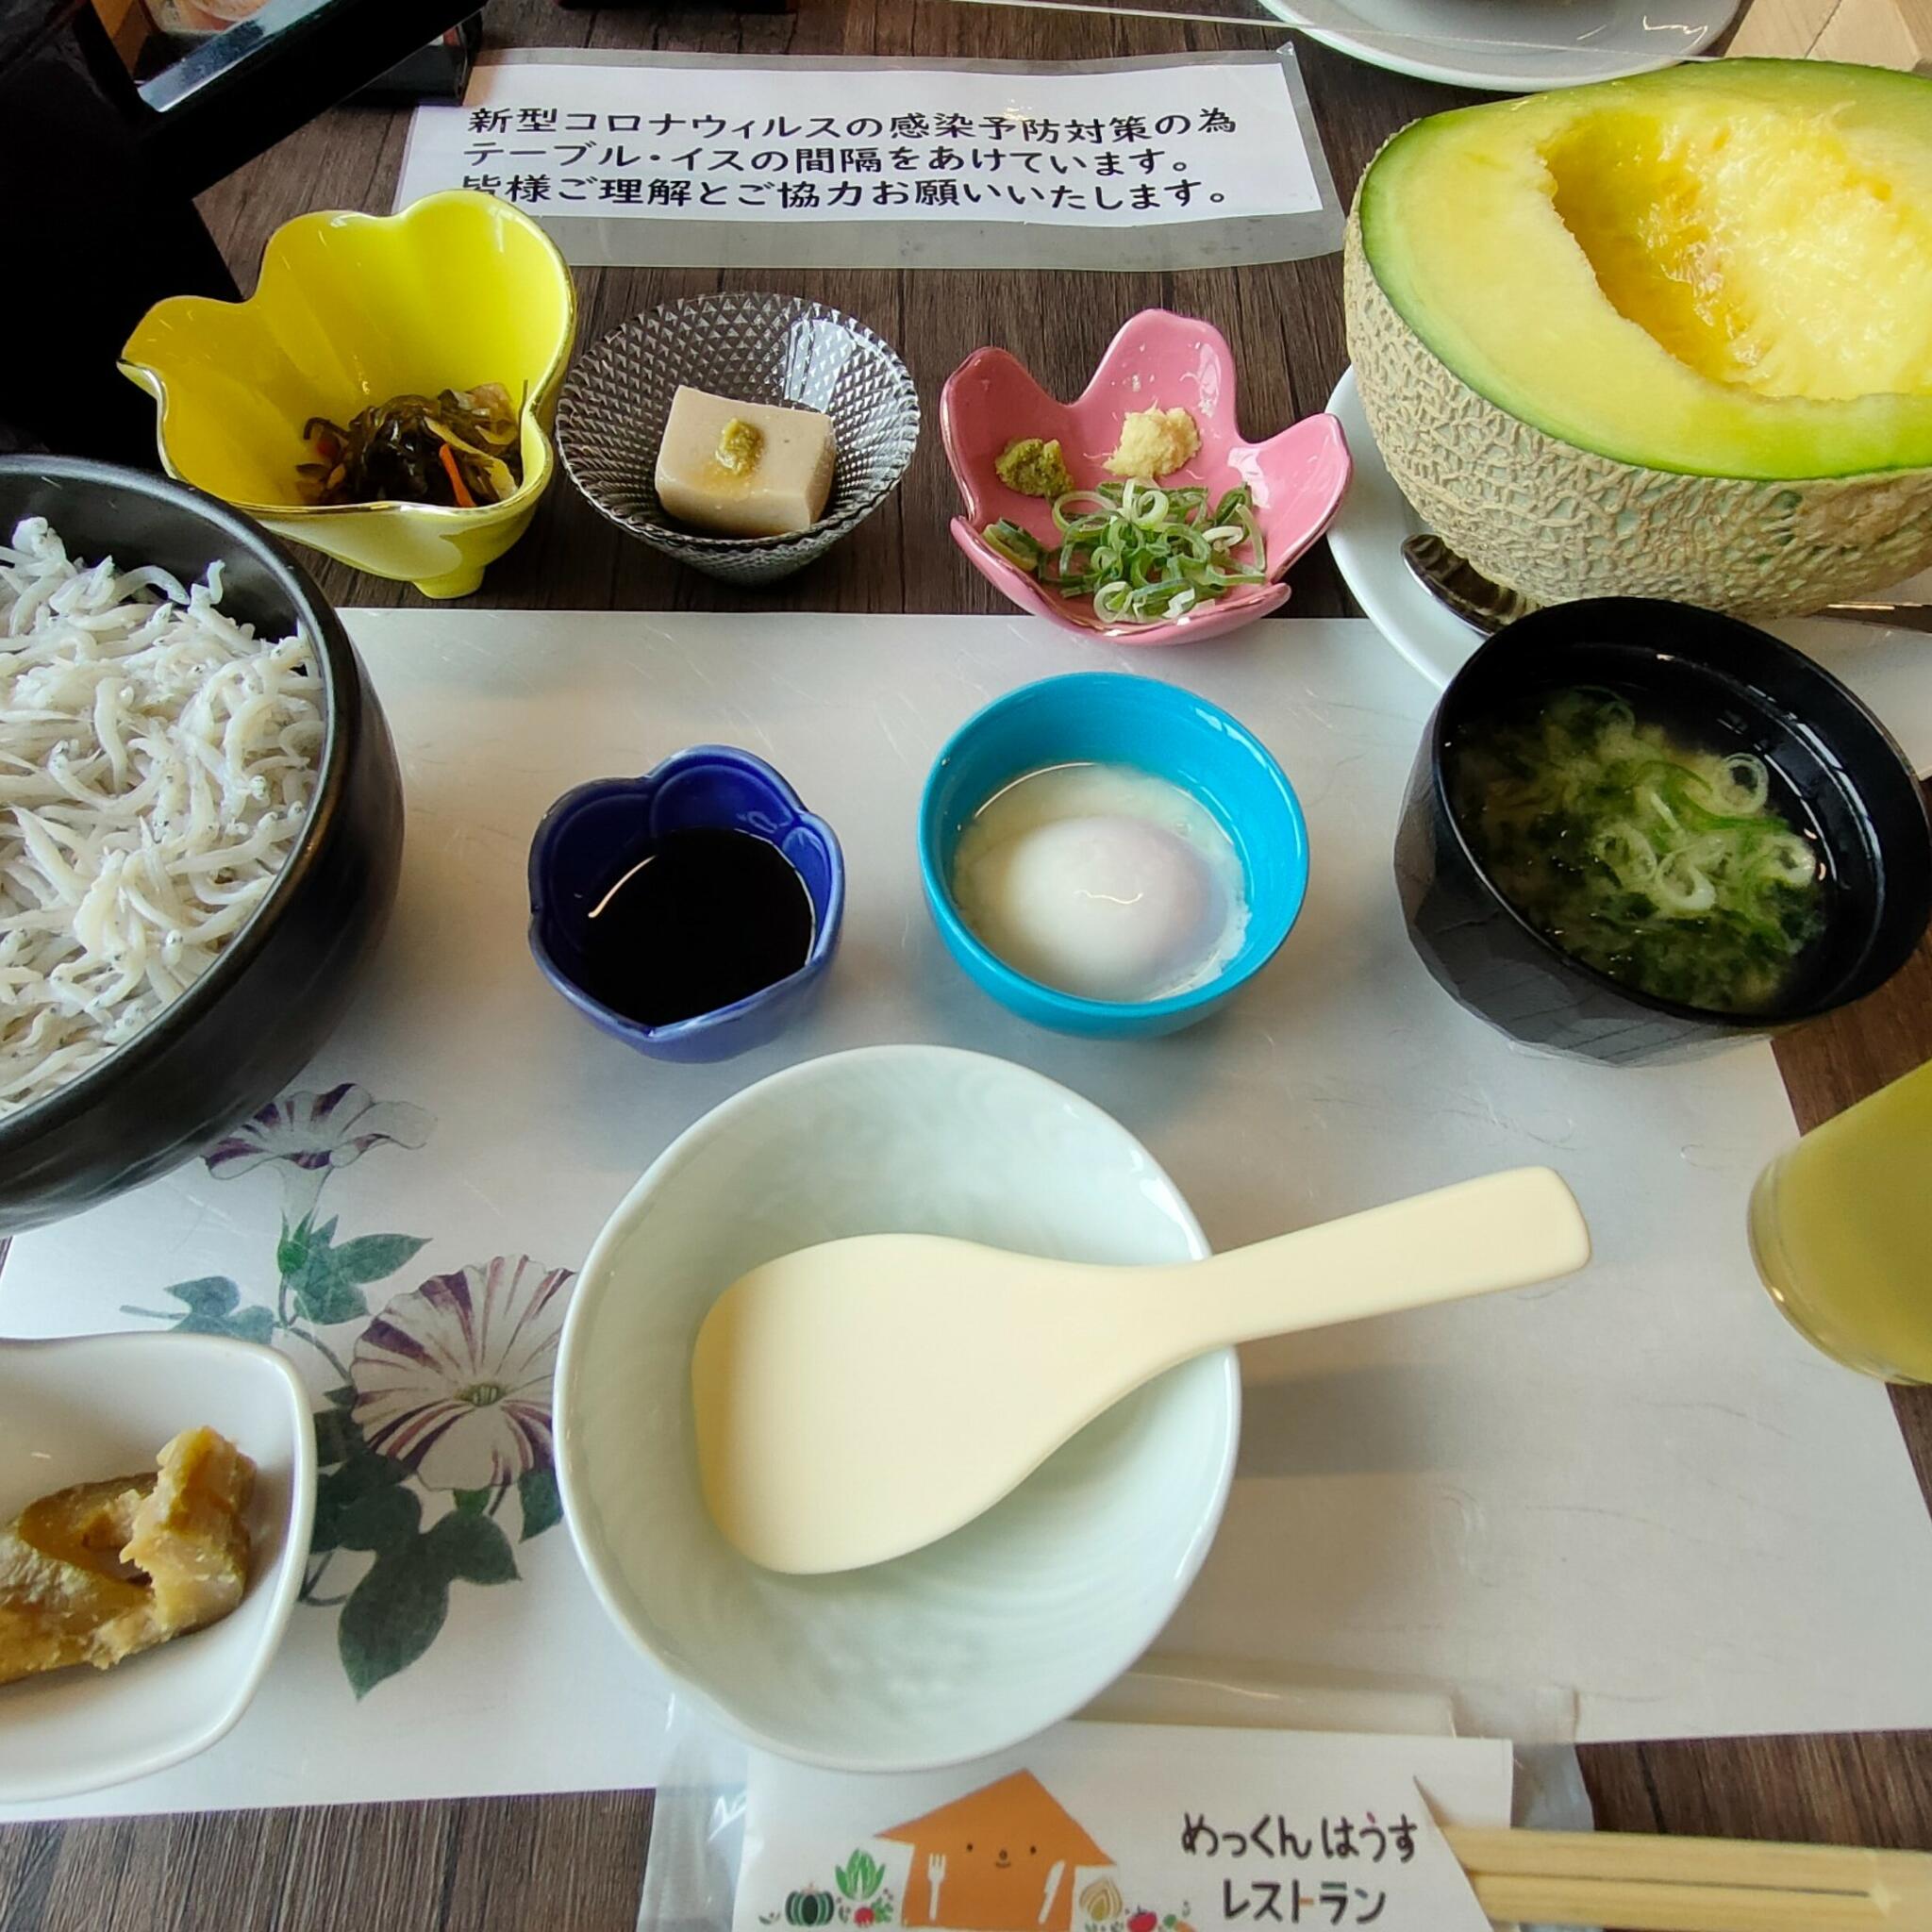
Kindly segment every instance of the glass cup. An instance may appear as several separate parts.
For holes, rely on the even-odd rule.
[[[1750,1240],[1758,1274],[1786,1316],[1813,1344],[1853,1369],[1897,1383],[1932,1384],[1932,1061],[1815,1128],[1766,1166],[1756,1184],[1749,1208]]]

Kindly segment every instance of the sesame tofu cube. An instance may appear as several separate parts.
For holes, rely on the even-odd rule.
[[[655,480],[658,496],[666,513],[698,528],[723,535],[744,537],[790,535],[806,529],[822,518],[830,494],[836,460],[836,439],[830,418],[813,409],[741,402],[681,385],[675,391],[657,461]]]

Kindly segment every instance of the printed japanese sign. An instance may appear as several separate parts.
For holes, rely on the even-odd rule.
[[[733,1932],[899,1926],[958,1932],[1252,1932],[1262,1926],[1382,1927],[1391,1932],[1485,1932],[1487,1922],[1431,1814],[1460,1823],[1507,1824],[1512,1766],[1507,1745],[1479,1740],[1322,1736],[1274,1731],[1073,1724],[1004,1756],[963,1769],[888,1781],[819,1773],[774,1759],[754,1759]]]
[[[464,186],[504,197],[550,225],[566,247],[612,223],[643,218],[672,229],[813,231],[802,259],[850,260],[844,230],[952,228],[961,238],[991,228],[1108,233],[1116,258],[1121,236],[1196,224],[1234,228],[1337,212],[1326,169],[1307,137],[1288,65],[1273,55],[1037,66],[680,58],[504,60],[478,65],[464,106],[417,110],[396,205],[441,189]],[[984,244],[961,242],[962,256],[943,242],[911,251],[919,259],[980,261]]]

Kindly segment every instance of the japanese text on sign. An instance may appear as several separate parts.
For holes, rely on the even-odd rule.
[[[1174,65],[1041,75],[998,69],[733,67],[683,70],[551,64],[481,66],[463,108],[420,110],[397,201],[458,185],[493,193],[538,215],[628,215],[720,221],[930,220],[1132,225],[1317,210],[1322,203],[1279,64]]]
[[[1183,1811],[1178,1838],[1181,1851],[1189,1857],[1225,1861],[1263,1860],[1291,1868],[1270,1877],[1250,1871],[1221,1876],[1218,1906],[1224,1924],[1369,1925],[1381,1918],[1390,1899],[1386,1888],[1320,1874],[1304,1874],[1309,1865],[1382,1864],[1385,1858],[1402,1866],[1415,1859],[1419,1824],[1406,1812],[1385,1825],[1372,1810],[1355,1818],[1343,1813],[1291,1822],[1282,1812],[1264,1812],[1252,1820],[1220,1823]]]

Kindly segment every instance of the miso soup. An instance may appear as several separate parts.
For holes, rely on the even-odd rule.
[[[1516,710],[1462,732],[1444,761],[1451,806],[1475,856],[1504,896],[1523,917],[1574,958],[1652,997],[1719,1012],[1752,1013],[1783,1001],[1801,985],[1829,923],[1835,889],[1816,822],[1776,767],[1748,749],[1710,745],[1683,719],[1668,719],[1609,689],[1590,687],[1536,692]]]

